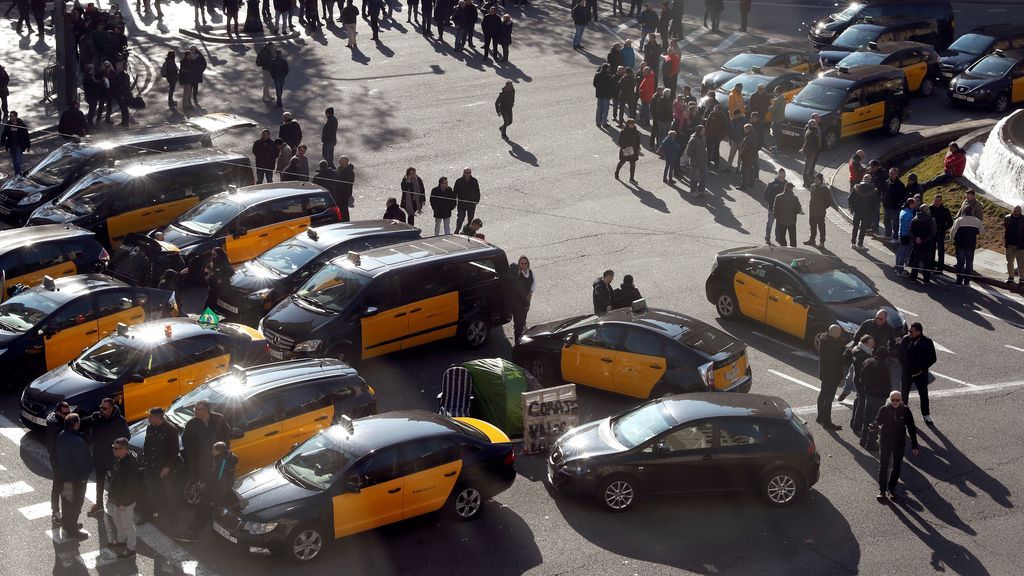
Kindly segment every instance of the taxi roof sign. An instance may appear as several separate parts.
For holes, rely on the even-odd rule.
[[[316,241],[318,240],[318,233],[312,228],[308,228],[307,231],[307,235],[311,240]]]
[[[129,331],[129,327],[126,323],[119,322],[116,326],[116,332],[119,336],[124,337],[128,336]]]
[[[57,291],[56,285],[54,280],[51,276],[47,275],[42,278],[42,285],[45,290],[50,291]]]
[[[342,415],[339,419],[338,424],[350,434],[354,434],[354,423],[350,417],[346,415]]]
[[[352,262],[354,265],[359,266],[361,262],[359,253],[354,251],[348,251],[347,256],[348,260]]]
[[[868,48],[873,51],[877,51],[878,49],[878,43],[875,41],[871,41],[867,43]]]
[[[753,66],[750,71],[754,74],[761,74],[762,72],[762,67],[760,66]]]
[[[648,307],[645,299],[643,297],[632,302],[630,307],[632,312],[637,313],[641,313],[646,311]]]
[[[994,52],[995,55],[999,57],[1005,57],[1005,54],[1004,49],[996,49]]]
[[[236,364],[232,364],[230,370],[230,375],[239,381],[243,383],[246,379],[246,373],[245,369],[241,366]]]

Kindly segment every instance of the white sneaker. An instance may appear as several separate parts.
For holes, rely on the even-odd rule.
[[[924,418],[923,419],[925,423],[929,425],[933,425],[933,421],[931,417],[929,416],[924,416]]]

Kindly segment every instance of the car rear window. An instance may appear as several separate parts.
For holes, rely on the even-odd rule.
[[[685,346],[695,349],[708,355],[712,356],[731,349],[736,342],[732,337],[717,329],[707,326],[703,326],[695,328],[683,333],[680,338],[680,342]]]

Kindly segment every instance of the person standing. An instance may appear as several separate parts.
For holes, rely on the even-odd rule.
[[[575,33],[573,39],[573,49],[582,49],[582,40],[587,26],[590,22],[590,14],[586,4],[586,0],[579,0],[574,6],[571,11],[571,15],[575,28]]]
[[[616,88],[616,82],[614,77],[611,72],[609,64],[605,63],[600,66],[596,72],[593,81],[597,103],[595,118],[595,125],[598,127],[608,127],[608,113],[611,99],[613,98]]]
[[[859,433],[860,438],[859,445],[869,451],[879,450],[876,431],[872,429],[873,415],[876,415],[885,402],[892,389],[890,377],[890,371],[887,366],[889,350],[879,342],[873,349],[872,356],[864,361],[861,367],[861,377],[864,395],[862,408],[864,416]]]
[[[707,195],[706,188],[706,183],[708,175],[708,163],[707,144],[705,140],[705,130],[703,125],[697,125],[687,144],[685,153],[689,163],[691,192],[694,196],[703,196]]]
[[[712,32],[720,32],[720,23],[721,15],[724,10],[724,4],[723,0],[710,0],[710,7],[711,29]]]
[[[820,246],[824,248],[826,233],[826,229],[825,222],[827,210],[832,206],[832,199],[829,187],[824,184],[823,178],[823,174],[820,172],[815,174],[814,181],[810,189],[809,210],[808,209],[809,221],[809,230],[810,236],[809,240],[804,242],[805,245],[814,245],[816,237],[820,234]]]
[[[118,61],[115,65],[115,72],[113,80],[111,83],[111,91],[118,104],[121,117],[120,127],[129,127],[130,121],[129,101],[131,97],[131,82],[127,73],[124,68],[124,62]]]
[[[727,166],[723,172],[730,172],[733,167],[733,162],[739,152],[740,146],[743,140],[743,128],[747,123],[746,118],[742,111],[738,110],[734,110],[731,114],[728,126],[728,147]],[[737,174],[741,173],[739,169],[739,161],[736,165]]]
[[[74,100],[69,103],[69,108],[62,112],[57,128],[58,133],[68,141],[76,142],[86,134],[87,121],[85,115],[80,109],[80,103]]]
[[[634,279],[632,275],[627,274],[623,276],[623,280],[620,284],[620,287],[613,290],[612,303],[613,309],[628,307],[637,300],[642,299],[642,295],[635,285]]]
[[[622,167],[625,163],[629,163],[630,182],[636,183],[635,174],[635,169],[639,154],[640,142],[640,135],[633,118],[627,118],[626,125],[620,133],[618,138],[619,154],[619,159],[614,174],[617,181],[620,178],[619,174]]]
[[[803,212],[800,202],[793,192],[794,184],[787,181],[783,187],[783,192],[775,198],[772,208],[776,222],[775,237],[779,246],[797,247],[796,232],[796,226],[797,216]],[[787,233],[789,238],[787,243]]]
[[[262,130],[260,138],[253,143],[251,151],[254,157],[256,173],[256,184],[273,182],[273,174],[278,153],[277,147],[272,137],[269,129]]]
[[[292,150],[297,150],[302,141],[303,133],[300,125],[289,111],[282,114],[282,123],[279,127],[279,131],[278,138],[284,140]]]
[[[820,424],[827,430],[835,431],[843,428],[833,423],[831,416],[831,406],[839,385],[843,377],[844,360],[843,355],[845,347],[842,337],[842,327],[833,323],[826,332],[818,335],[816,341],[819,360],[818,376],[821,384],[817,400],[817,415],[816,422]]]
[[[294,154],[293,150],[283,139],[279,138],[274,141],[277,152],[277,156],[275,166],[279,181],[284,181],[287,167]]]
[[[134,514],[141,484],[141,476],[135,455],[130,451],[128,438],[122,435],[111,442],[109,451],[104,444],[94,444],[94,451],[112,452],[109,476],[109,493],[107,510],[112,520],[114,531],[112,545],[125,548],[117,557],[122,558],[130,558],[136,556],[137,533]]]
[[[514,345],[518,343],[525,329],[526,321],[536,284],[534,274],[531,269],[528,257],[521,255],[518,260],[517,264],[509,266],[509,273],[513,280],[511,284],[512,288],[511,308],[513,319]]]
[[[597,23],[599,19],[599,11],[598,0],[585,0],[586,3],[590,10],[591,20],[595,23]]]
[[[469,31],[469,11],[467,5],[467,0],[459,0],[452,13],[452,21],[455,28],[455,37],[453,47],[460,52],[464,49]]]
[[[92,64],[87,64],[84,70],[82,80],[82,86],[83,94],[88,106],[86,117],[87,124],[90,129],[94,128],[96,122],[98,122],[102,111],[100,105],[105,89],[102,79],[97,77],[95,73],[95,66]],[[173,88],[168,97],[169,105],[174,106],[173,93]],[[3,115],[6,117],[6,108]]]
[[[87,483],[91,469],[88,447],[80,431],[81,423],[79,415],[72,413],[67,415],[64,421],[64,429],[56,439],[57,463],[62,484],[61,493],[61,527],[66,537],[80,540],[88,538],[88,534],[81,530],[81,525],[78,521],[84,501]]]
[[[950,236],[954,243],[956,260],[956,285],[969,286],[971,277],[973,273],[973,261],[979,235],[984,233],[984,226],[981,220],[974,216],[973,207],[968,207],[964,212],[953,224],[950,230]]]
[[[146,427],[143,448],[143,462],[141,463],[143,479],[143,496],[138,503],[139,523],[143,524],[158,516],[163,509],[173,512],[174,506],[168,506],[171,493],[172,473],[178,459],[178,450],[179,442],[177,430],[166,422],[163,408],[155,407],[148,410],[148,426]]]
[[[865,395],[862,368],[865,361],[872,356],[876,344],[874,338],[869,335],[864,335],[858,340],[853,340],[854,344],[844,350],[844,360],[852,367],[853,375],[852,382],[857,393],[851,416],[851,428],[858,436],[863,428],[863,421],[871,416],[866,416],[864,412],[864,401]],[[849,392],[848,388],[849,382],[840,397],[840,402]]]
[[[813,176],[816,171],[816,166],[821,145],[821,138],[818,127],[818,121],[815,114],[808,122],[804,133],[802,145],[800,151],[804,156],[803,179],[803,186],[808,189],[813,181]]]
[[[339,156],[338,171],[339,184],[337,189],[339,194],[335,199],[341,212],[341,221],[346,222],[350,221],[350,208],[352,205],[354,181],[355,176],[354,167],[347,155]]]
[[[664,161],[663,182],[671,184],[675,184],[675,171],[680,162],[682,154],[682,150],[676,138],[677,134],[675,130],[670,130],[665,138],[657,148],[656,152],[663,157]]]
[[[441,234],[442,226],[445,235],[451,234],[450,223],[451,215],[456,206],[456,198],[454,190],[449,186],[447,177],[439,177],[438,185],[430,191],[430,195],[429,200],[435,223],[434,232],[435,236]]]
[[[175,541],[190,543],[198,541],[199,533],[211,522],[214,506],[225,503],[226,498],[229,494],[234,483],[238,459],[230,450],[228,444],[224,441],[216,441],[210,448],[209,470],[205,471],[206,484],[200,501],[197,505],[192,518],[182,535],[176,536]]]
[[[174,107],[175,103],[173,96],[178,82],[179,74],[179,69],[176,60],[176,53],[172,50],[168,52],[164,63],[161,65],[161,76],[167,81],[168,87],[168,106]],[[92,104],[89,111],[93,110]]]
[[[215,443],[220,442],[228,443],[230,439],[230,428],[223,415],[211,410],[207,400],[198,400],[194,406],[194,415],[185,425],[181,436],[182,454],[188,478],[201,480],[205,485],[209,485],[212,468],[212,448]]]
[[[503,139],[508,140],[507,129],[513,122],[513,110],[515,103],[515,91],[513,81],[507,81],[495,100],[495,109],[497,114],[502,117],[503,123],[499,129]]]
[[[849,190],[852,194],[856,185],[862,182],[864,176],[868,171],[863,162],[866,153],[862,150],[857,150],[848,162],[849,180]]]
[[[194,61],[194,82],[191,86],[191,105],[197,109],[202,109],[198,99],[199,85],[203,83],[203,75],[207,67],[207,63],[205,58],[199,50],[197,46],[193,45],[189,48],[190,56]]]
[[[744,190],[753,186],[757,178],[759,158],[758,153],[760,147],[759,143],[759,139],[753,124],[748,123],[743,126],[743,138],[740,145],[739,155],[740,173],[740,184],[739,189]]]
[[[408,167],[401,183],[400,189],[402,190],[401,205],[408,217],[408,224],[415,225],[415,216],[421,214],[423,206],[425,203],[425,189],[421,178],[418,176],[414,167]]]
[[[879,492],[875,499],[882,501],[897,499],[896,489],[906,448],[906,438],[909,433],[911,440],[911,449],[914,456],[918,455],[919,449],[915,424],[912,414],[907,406],[902,403],[903,394],[899,391],[892,391],[889,395],[889,402],[880,408],[874,421],[874,428],[878,430],[880,447],[878,481]]]
[[[305,182],[309,181],[309,176],[310,172],[308,156],[306,155],[307,147],[304,143],[295,148],[295,154],[289,161],[285,169],[281,179],[282,182],[289,181]]]
[[[397,198],[389,197],[386,201],[386,210],[381,219],[389,220],[387,219],[396,220],[406,224],[407,215],[398,204]]]
[[[680,69],[680,57],[674,45],[669,45],[666,53],[663,58],[662,66],[664,86],[671,91],[670,99],[674,99],[678,86],[678,76]]]
[[[741,21],[740,30],[742,32],[747,32],[748,17],[751,7],[751,0],[739,0],[739,9]]]
[[[331,196],[340,209],[342,207],[338,204],[339,190],[338,192],[339,180],[339,176],[337,171],[325,160],[318,161],[318,167],[316,172],[311,180],[312,184],[323,187]]]
[[[597,278],[593,284],[593,297],[594,313],[601,316],[612,309],[612,300],[614,291],[612,284],[614,277],[614,271],[609,269],[604,271],[601,277]]]
[[[898,168],[893,167],[888,170],[888,178],[885,184],[882,206],[884,211],[883,215],[886,238],[893,244],[898,244],[899,214],[907,197],[906,194],[906,187],[899,179],[899,172]]]
[[[911,282],[916,282],[918,273],[922,274],[924,284],[931,283],[931,275],[934,264],[936,226],[927,209],[922,209],[917,212],[910,225],[911,250],[910,257],[911,272],[909,278]]]
[[[283,108],[282,98],[285,81],[289,71],[288,63],[280,49],[275,49],[275,53],[270,65],[270,74],[274,83],[276,99],[276,107]]]
[[[900,212],[898,226],[898,242],[895,261],[894,272],[898,274],[903,274],[907,273],[906,268],[911,250],[910,227],[917,210],[917,202],[915,198],[911,197],[905,201],[904,206]]]
[[[936,244],[935,273],[941,275],[944,273],[946,237],[953,225],[954,220],[948,208],[943,205],[943,198],[941,194],[937,193],[933,198],[933,202],[928,208],[930,214],[934,220],[936,225]],[[975,216],[980,219],[983,215],[979,212],[975,211]]]
[[[852,215],[851,247],[855,249],[864,249],[863,241],[868,229],[872,210],[877,193],[875,187],[871,182],[871,174],[864,174],[861,183],[856,185],[850,195],[848,202]]]
[[[267,41],[262,47],[258,53],[256,59],[256,64],[261,70],[263,94],[263,101],[269,101],[272,99],[270,95],[270,90],[273,85],[273,79],[270,72],[275,53],[275,44],[271,41]]]
[[[234,22],[234,34],[238,35],[238,14],[242,0],[223,0],[223,7],[225,15],[225,23],[226,32],[230,34],[232,21]]]
[[[18,116],[17,111],[10,111],[7,122],[4,126],[1,134],[0,132],[0,147],[6,148],[11,157],[13,171],[15,175],[24,175],[22,163],[24,153],[31,149],[31,139],[26,125]]]
[[[981,215],[984,211],[984,205],[977,199],[976,192],[972,189],[968,189],[965,194],[965,198],[956,214],[956,217],[960,217],[968,206],[973,206],[975,215]]]
[[[641,28],[641,32],[639,49],[644,52],[645,42],[656,30],[658,22],[658,15],[656,11],[655,12],[648,1],[637,17]]]
[[[880,236],[880,229],[882,200],[886,193],[888,179],[888,175],[887,171],[883,169],[879,160],[873,158],[868,165],[869,173],[876,190],[876,196],[873,200],[873,205],[868,226],[869,234],[876,237]]]
[[[652,102],[655,96],[657,83],[655,73],[646,63],[642,63],[639,75],[638,94],[640,102],[639,119],[640,123],[645,126],[652,126]]]
[[[86,428],[90,435],[93,448],[93,463],[96,481],[96,496],[93,505],[89,511],[89,515],[97,514],[103,510],[103,496],[107,474],[113,464],[113,456],[111,451],[105,447],[111,445],[116,439],[129,436],[128,426],[119,409],[111,398],[103,398],[100,403],[99,410],[95,412],[85,420]]]
[[[346,47],[352,49],[357,49],[357,24],[360,15],[359,8],[355,7],[352,0],[347,0],[346,6],[341,11],[340,17],[346,34],[347,42]]]
[[[61,524],[60,506],[61,500],[60,496],[63,485],[60,474],[60,466],[58,466],[57,439],[64,428],[66,418],[71,412],[69,404],[65,401],[60,401],[54,411],[49,414],[46,419],[45,440],[52,478],[51,489],[51,503],[52,524]]]
[[[715,102],[705,122],[705,136],[708,148],[708,158],[709,166],[713,164],[716,171],[719,169],[720,159],[720,144],[722,140],[726,135],[727,129],[727,117],[719,104]]]
[[[407,23],[418,25],[420,21],[420,16],[418,10],[419,4],[418,0],[407,0]],[[466,0],[460,0],[460,3],[464,3]]]
[[[767,218],[765,228],[764,239],[766,244],[771,245],[771,236],[775,221],[774,203],[776,198],[782,193],[788,183],[786,179],[787,175],[784,168],[779,168],[777,172],[776,178],[769,182],[766,186],[764,193],[764,198],[767,210]]]
[[[1014,285],[1015,268],[1021,284],[1024,285],[1024,215],[1022,215],[1022,208],[1019,204],[1013,208],[1011,213],[1004,216],[1003,220],[1004,234],[1004,246],[1007,264],[1007,271],[1008,275],[1007,286]]]
[[[928,385],[932,379],[930,372],[930,368],[937,360],[934,344],[931,339],[923,335],[923,327],[921,323],[915,322],[910,325],[908,334],[903,336],[900,342],[900,350],[903,361],[903,370],[901,390],[905,398],[909,398],[909,392],[912,387],[917,389],[921,405],[920,410],[926,424],[934,426],[930,413],[930,409],[928,397]]]
[[[322,158],[327,161],[329,166],[333,169],[334,165],[333,157],[337,139],[338,120],[333,107],[328,107],[325,111],[326,120],[322,129]]]
[[[471,168],[465,167],[461,178],[457,179],[454,185],[454,191],[457,209],[457,214],[455,230],[460,231],[464,222],[472,221],[475,216],[475,211],[480,201],[481,197],[480,189],[478,181],[472,174]]]
[[[443,37],[446,26],[451,16],[451,2],[448,0],[440,0],[435,3],[433,15],[435,20],[435,24],[438,31],[438,39],[443,45],[445,42]],[[495,56],[497,56],[497,50],[495,45]],[[485,53],[487,47],[485,41]]]
[[[468,28],[465,40],[471,49],[476,49],[474,38],[476,25],[480,17],[475,2],[467,0],[466,4],[467,10],[467,16]]]

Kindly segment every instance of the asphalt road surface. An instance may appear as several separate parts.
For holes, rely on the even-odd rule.
[[[1017,512],[1014,490],[1024,479],[1019,415],[1024,407],[1024,299],[984,287],[958,288],[947,275],[928,289],[893,277],[890,252],[875,242],[865,254],[849,249],[847,224],[831,214],[826,248],[867,275],[909,321],[921,321],[939,349],[932,411],[938,428],[922,431],[922,452],[904,463],[905,499],[898,507],[875,503],[875,458],[857,447],[848,429],[832,435],[812,426],[822,459],[822,478],[806,498],[787,510],[771,510],[753,497],[682,498],[644,504],[624,515],[607,515],[592,502],[551,498],[543,484],[543,459],[519,457],[520,478],[478,521],[465,524],[434,514],[336,542],[321,561],[303,569],[233,550],[212,533],[196,544],[178,545],[170,539],[180,527],[166,520],[140,528],[140,556],[133,562],[117,560],[100,545],[104,532],[94,519],[84,520],[92,538],[78,544],[53,539],[47,514],[49,474],[39,439],[17,425],[16,394],[0,396],[0,400],[0,574],[276,574],[550,574],[1016,574],[1024,522]],[[355,218],[379,218],[408,166],[415,166],[428,186],[471,165],[484,193],[478,210],[487,238],[510,255],[528,254],[539,279],[530,324],[588,312],[591,282],[605,268],[632,275],[650,305],[680,311],[726,330],[748,345],[756,392],[781,396],[808,417],[817,393],[816,360],[798,341],[745,321],[721,321],[704,295],[704,283],[718,250],[762,243],[765,209],[760,200],[761,187],[741,192],[727,175],[712,175],[706,200],[661,182],[662,162],[645,149],[634,186],[613,180],[617,131],[596,129],[591,77],[615,38],[638,37],[633,22],[609,15],[586,33],[583,52],[573,52],[567,4],[538,0],[525,9],[507,7],[517,25],[509,64],[496,65],[474,53],[458,55],[413,31],[399,12],[374,46],[362,21],[359,53],[347,50],[338,28],[284,44],[291,68],[284,102],[302,124],[315,159],[323,108],[334,105],[340,120],[338,152],[348,154],[357,168]],[[829,9],[817,2],[755,2],[750,33],[737,33],[735,2],[727,2],[722,35],[697,27],[702,6],[691,0],[687,10],[682,82],[694,84],[741,48],[768,42],[804,44],[806,23]],[[508,355],[510,327],[494,331],[487,347],[474,353],[447,341],[367,362],[360,372],[379,392],[381,410],[415,407],[432,409],[444,367],[469,358]],[[199,43],[211,66],[200,96],[207,109],[245,114],[274,127],[280,112],[262,103],[253,46]],[[987,116],[985,111],[952,110],[939,90],[930,99],[917,99],[905,132]],[[137,48],[158,64],[167,50],[193,43],[131,13]],[[1014,17],[1022,5],[956,2],[958,30]],[[492,102],[506,79],[516,83],[516,109],[509,142],[500,140]],[[601,417],[634,405],[632,400],[580,389],[582,420]],[[822,166],[836,168],[857,148],[879,149],[885,137],[870,135],[845,142],[822,158]],[[788,155],[762,156],[761,181],[779,166],[799,171],[800,163]],[[147,118],[163,119],[164,85],[160,81],[148,98]],[[259,132],[222,136],[219,146],[247,150]],[[191,7],[178,3],[163,10],[190,21]],[[431,234],[431,220],[426,213],[418,223]],[[838,422],[843,423],[849,408],[836,406]],[[806,220],[800,220],[798,239],[806,239]]]

